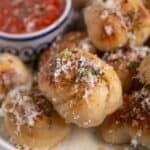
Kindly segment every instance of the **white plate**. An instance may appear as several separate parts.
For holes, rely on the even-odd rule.
[[[134,149],[126,146],[115,146],[109,145],[103,142],[96,134],[96,129],[83,129],[75,127],[73,127],[71,134],[62,142],[54,148],[51,150],[132,150]],[[5,131],[3,125],[3,118],[0,118],[0,150],[17,150],[14,146],[9,143],[8,140],[5,135]]]

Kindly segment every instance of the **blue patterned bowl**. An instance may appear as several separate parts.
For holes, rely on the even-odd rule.
[[[61,35],[71,20],[72,8],[72,0],[64,0],[65,4],[65,8],[62,14],[59,19],[49,26],[39,31],[32,33],[22,34],[16,35],[18,34],[10,34],[2,32],[0,32],[0,52],[8,52],[14,54],[18,56],[24,61],[29,61],[33,55],[40,53],[40,52],[48,47],[56,38],[56,37]]]

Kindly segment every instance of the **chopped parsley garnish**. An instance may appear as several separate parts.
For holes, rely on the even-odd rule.
[[[68,50],[70,49],[65,49],[63,53],[64,57],[67,57],[71,55],[71,51]]]
[[[98,69],[94,69],[93,67],[92,71],[92,75],[95,75],[96,76],[100,74],[100,70]]]
[[[135,61],[131,61],[128,66],[129,68],[134,69],[135,69],[139,67],[140,63]]]
[[[85,76],[85,73],[83,72],[79,72],[77,77],[79,78],[77,79],[80,79]]]
[[[131,21],[133,21],[137,19],[138,18],[138,14],[136,12],[132,11],[131,10],[128,14],[129,17]]]
[[[77,77],[79,78],[77,79],[82,79],[83,77],[87,77],[88,75],[88,71],[86,70],[82,72],[79,72]]]

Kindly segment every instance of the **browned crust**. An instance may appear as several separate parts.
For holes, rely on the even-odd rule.
[[[107,121],[106,125],[107,123],[108,128],[111,128],[111,124],[120,124],[120,126],[127,126],[135,129],[148,130],[150,129],[150,103],[147,103],[145,102],[146,98],[149,98],[149,95],[145,96],[144,95],[138,96],[140,95],[142,90],[145,90],[150,91],[149,87],[145,88],[144,88],[140,91],[134,92],[132,95],[128,96],[124,96],[124,103],[122,107],[112,115],[108,117]]]
[[[80,48],[80,43],[85,40],[88,36],[86,32],[81,32],[77,31],[75,32],[70,32],[66,34],[60,39],[54,43],[51,47],[42,54],[40,58],[39,66],[42,67],[48,59],[53,57],[58,53],[62,51],[67,48],[69,49],[74,48]],[[96,50],[94,46],[92,48],[92,43],[91,45],[91,52],[94,53],[96,52]]]

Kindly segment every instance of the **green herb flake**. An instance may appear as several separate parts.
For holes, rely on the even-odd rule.
[[[98,69],[94,69],[93,67],[92,71],[92,75],[95,75],[96,76],[100,74],[100,70]]]
[[[128,14],[129,17],[131,21],[133,21],[137,19],[138,19],[138,14],[136,12],[132,11],[131,10]]]
[[[65,49],[63,53],[63,56],[66,57],[70,56],[71,54],[71,52],[67,49]]]
[[[89,72],[88,70],[83,70],[85,71],[80,72],[77,74],[77,78],[80,80],[83,78],[88,76]]]
[[[135,69],[139,67],[140,63],[135,61],[131,61],[128,66],[129,68],[134,69]]]
[[[83,76],[84,78],[84,72],[80,72],[79,74],[78,72],[78,77],[80,80]]]

